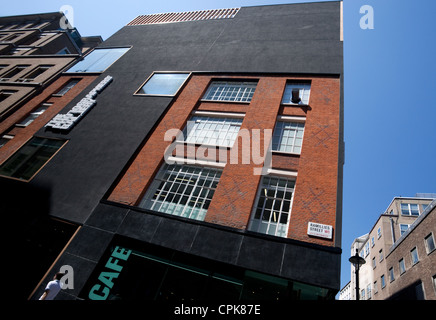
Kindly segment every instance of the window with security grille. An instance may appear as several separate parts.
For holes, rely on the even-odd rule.
[[[231,147],[235,141],[242,123],[242,119],[236,118],[206,117],[208,116],[193,116],[188,122],[183,132],[186,142],[200,144],[215,145],[220,146]]]
[[[287,236],[288,227],[295,181],[284,177],[272,176],[264,176],[262,179],[259,191],[258,198],[255,209],[250,221],[249,230],[261,233],[283,237]]]
[[[293,122],[277,121],[274,131],[273,135],[272,146],[272,151],[277,151],[300,154],[302,145],[304,130],[304,123],[297,122]]]
[[[282,103],[285,104],[302,104],[307,105],[309,102],[310,91],[311,85],[310,83],[296,83],[290,82],[286,84],[285,91],[282,99]]]
[[[204,97],[203,98],[204,100],[221,101],[246,102],[250,102],[253,96],[257,83],[255,82],[243,82],[221,81],[213,81],[210,85]]]
[[[213,168],[187,165],[170,165],[165,163],[158,173],[156,177],[140,204],[140,207],[173,215],[199,220],[204,220],[207,211],[220,178],[222,170]]]

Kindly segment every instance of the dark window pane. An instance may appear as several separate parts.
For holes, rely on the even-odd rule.
[[[40,138],[39,138],[33,138],[21,148],[0,167],[0,175],[8,176],[25,180],[29,180],[59,149],[66,141]]]

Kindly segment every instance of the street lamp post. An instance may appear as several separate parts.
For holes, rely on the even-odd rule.
[[[360,265],[362,265],[366,263],[365,259],[359,256],[358,253],[358,249],[356,249],[356,251],[355,255],[349,258],[349,262],[353,264],[355,268],[356,280],[356,300],[359,300],[359,273]]]

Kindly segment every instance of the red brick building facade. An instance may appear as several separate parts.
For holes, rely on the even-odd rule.
[[[287,236],[289,238],[333,247],[336,240],[314,237],[307,234],[308,223],[313,222],[333,226],[334,231],[336,222],[337,172],[339,158],[339,116],[340,82],[338,77],[317,76],[313,77],[264,75],[255,76],[251,75],[203,75],[194,73],[174,101],[172,105],[154,130],[108,198],[108,200],[129,205],[138,205],[164,160],[165,150],[173,143],[164,135],[171,129],[183,130],[193,111],[224,113],[240,113],[244,114],[240,130],[245,129],[252,133],[258,129],[260,133],[260,153],[256,148],[253,134],[251,136],[250,163],[244,163],[242,156],[247,149],[242,138],[232,147],[226,148],[226,164],[205,218],[207,222],[240,229],[246,229],[254,206],[261,175],[255,173],[254,168],[262,168],[264,162],[253,161],[256,155],[264,155],[264,145],[270,145],[271,135],[264,137],[264,130],[273,130],[278,117],[283,116],[298,117],[305,122],[303,143],[301,154],[289,154],[273,151],[271,168],[293,173],[296,178],[295,191]],[[206,101],[202,99],[211,81],[221,79],[242,81],[253,80],[258,82],[251,102],[227,102]],[[289,105],[281,103],[286,83],[306,81],[311,84],[309,105]],[[208,158],[208,153],[199,152],[200,144],[195,144],[195,155],[185,152],[185,159],[201,160],[201,154]],[[232,148],[237,148],[238,162],[231,159]]]

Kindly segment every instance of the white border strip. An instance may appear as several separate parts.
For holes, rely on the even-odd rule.
[[[279,115],[277,118],[278,121],[289,121],[304,122],[306,121],[306,117],[299,117],[293,116]]]
[[[177,157],[172,156],[168,157],[167,161],[173,161],[179,164],[185,164],[196,165],[212,167],[219,168],[223,168],[225,167],[227,163],[218,162],[203,160],[192,159]]]
[[[291,171],[275,169],[270,168],[267,170],[267,174],[283,176],[288,177],[297,177],[297,172],[295,171]]]
[[[238,118],[244,118],[246,114],[242,113],[231,113],[217,112],[207,111],[195,110],[191,113],[192,115],[203,116],[219,117]]]

